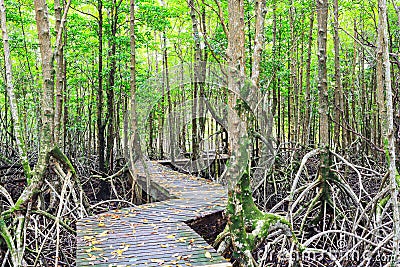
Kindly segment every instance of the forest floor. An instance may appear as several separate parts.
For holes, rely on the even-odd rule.
[[[130,206],[129,202],[139,205],[147,203],[147,195],[142,191],[140,196],[132,198],[132,192],[127,172],[123,173],[106,182],[98,178],[95,169],[95,159],[91,161],[86,160],[73,162],[81,179],[82,185],[91,207],[91,213],[96,214],[111,210]],[[299,169],[301,161],[306,153],[300,150],[292,150],[278,155],[280,159],[276,161],[272,170],[266,177],[265,183],[256,182],[261,187],[254,187],[253,195],[258,206],[265,211],[272,211],[278,214],[286,215],[288,208],[287,198],[292,186],[292,181]],[[336,174],[343,179],[342,183],[350,188],[357,196],[361,194],[358,172],[362,177],[363,191],[359,203],[361,208],[365,209],[365,214],[375,214],[371,201],[381,189],[384,169],[380,159],[369,157],[348,157],[347,158],[351,165],[335,160],[332,167]],[[354,211],[356,204],[350,197],[342,192],[336,186],[331,186],[333,199],[338,207],[344,211],[347,217],[337,217],[335,221],[325,223],[322,219],[318,224],[312,224],[310,220],[318,216],[318,206],[308,214],[303,233],[300,237],[303,243],[326,230],[349,232],[352,227],[363,227],[369,223]],[[27,232],[27,263],[32,264],[38,260],[37,245],[42,245],[40,253],[42,261],[37,266],[54,266],[55,246],[56,235],[54,231],[54,221],[32,213],[30,217],[30,225]],[[253,256],[256,261],[261,262],[261,266],[289,266],[283,252],[290,248],[290,244],[278,240],[272,235],[258,245],[253,252]],[[201,218],[186,223],[212,246],[218,234],[222,232],[226,225],[222,212]],[[25,180],[21,168],[13,167],[0,170],[1,183],[13,198],[20,194],[25,184]],[[75,266],[76,236],[61,227],[60,238],[60,257],[59,266]],[[308,159],[305,168],[299,177],[303,189],[317,179],[318,171],[318,157],[314,156]],[[52,190],[46,186],[40,206],[42,209],[52,214],[57,214],[57,206],[51,205],[50,197]],[[339,242],[339,235],[332,235],[314,241],[313,246],[328,249],[334,248],[335,244]],[[303,262],[303,266],[338,266],[328,257],[319,257],[318,263],[312,260]],[[391,212],[388,207],[382,214],[380,221],[382,225],[382,237],[386,236],[389,231],[390,221],[386,216]],[[315,190],[309,190],[307,194],[296,193],[294,200],[299,196],[299,203],[310,203],[311,199],[315,197]],[[343,252],[353,250],[357,252],[364,251],[359,247],[350,245],[351,243],[360,244],[355,237],[352,241],[347,234],[343,236],[348,245]],[[75,220],[78,216],[68,211],[62,219],[75,229]],[[46,174],[46,180],[51,182],[58,176],[50,166]],[[357,266],[363,259],[355,261],[343,259],[340,266]],[[304,217],[304,211],[295,217],[294,226],[297,230]],[[385,266],[385,262],[374,262],[374,257],[367,266]],[[6,255],[5,244],[0,244],[0,259]],[[356,230],[354,234],[362,236],[368,236],[369,231]],[[224,256],[234,262],[231,250]],[[67,205],[73,210],[74,201]],[[365,243],[364,247],[368,248],[369,243]]]

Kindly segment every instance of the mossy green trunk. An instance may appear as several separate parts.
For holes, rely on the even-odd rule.
[[[239,260],[241,266],[254,266],[255,264],[252,255],[253,250],[255,249],[258,242],[266,238],[272,225],[277,225],[279,228],[284,229],[291,237],[290,225],[288,221],[284,218],[274,214],[265,213],[259,210],[255,204],[252,195],[252,191],[250,183],[250,177],[247,171],[245,172],[240,179],[234,189],[229,192],[229,196],[227,208],[228,227],[230,236],[234,250],[234,257]]]

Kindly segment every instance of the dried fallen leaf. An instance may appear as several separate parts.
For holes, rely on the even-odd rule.
[[[209,258],[210,260],[212,257],[212,256],[210,252],[208,251],[205,252],[205,257]]]
[[[106,225],[102,222],[101,222],[97,225],[100,227],[104,227]]]
[[[177,238],[176,242],[181,242],[182,243],[186,242],[186,238],[184,237],[182,237],[178,239]]]
[[[94,239],[94,237],[92,236],[84,236],[84,238],[83,236],[84,240],[88,241]]]
[[[150,259],[150,261],[154,263],[163,264],[164,262],[164,260],[160,259]]]
[[[181,258],[183,258],[183,260],[187,260],[192,257],[192,254],[188,254],[190,255],[185,255]]]
[[[101,242],[97,240],[93,240],[92,242],[91,240],[91,245],[96,245],[101,243]]]
[[[88,253],[95,251],[101,251],[104,249],[100,248],[93,246],[93,247],[86,250],[87,254]]]
[[[122,249],[118,249],[117,251],[116,249],[116,253],[119,257],[120,256],[123,254],[124,250]]]
[[[97,259],[98,258],[94,255],[90,254],[87,255],[89,255],[89,259],[88,257],[87,260],[92,261]]]
[[[108,235],[108,231],[107,230],[103,232],[98,235],[100,237],[104,237]]]
[[[118,249],[116,250],[111,252],[112,255],[115,255],[122,256],[123,253],[128,250],[128,248],[132,245],[128,244],[124,244],[121,246],[124,246],[120,249]]]

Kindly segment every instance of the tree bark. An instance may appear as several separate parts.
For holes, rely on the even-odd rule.
[[[335,58],[334,62],[335,68],[335,94],[334,92],[335,98],[335,129],[334,127],[335,145],[338,147],[342,146],[340,142],[341,123],[343,123],[343,93],[341,80],[340,61],[340,50],[339,27],[339,13],[338,0],[333,0],[334,16],[334,44]]]
[[[314,23],[315,9],[314,6],[310,14],[310,22],[308,40],[306,71],[306,80],[305,103],[305,112],[303,124],[303,144],[308,145],[309,145],[310,133],[310,118],[312,106],[311,99],[311,62],[312,56],[313,34],[313,29]]]
[[[277,75],[276,73],[278,70],[276,66],[277,65],[274,61],[272,77],[272,98],[271,116],[275,117],[278,99],[277,98]],[[273,16],[272,37],[272,57],[275,59],[277,55],[276,51],[277,49],[277,20],[276,11],[277,13],[276,0],[273,4]],[[279,133],[279,127],[280,123],[279,118],[279,114],[278,116],[277,123],[277,127]],[[279,139],[280,137],[278,134],[277,139],[279,143]]]
[[[252,251],[258,239],[267,236],[270,225],[280,222],[287,227],[288,222],[278,216],[271,214],[265,214],[258,209],[254,203],[250,184],[249,159],[249,148],[251,143],[246,134],[246,125],[233,110],[237,110],[237,100],[239,100],[239,96],[246,97],[241,94],[241,90],[245,84],[245,63],[244,4],[243,0],[228,0],[229,23],[227,56],[229,65],[228,76],[228,87],[229,91],[228,102],[229,109],[228,112],[227,126],[231,148],[232,158],[227,175],[229,187],[228,196],[227,214],[228,220],[227,227],[229,234],[228,243],[230,239],[234,249],[234,255],[238,259],[240,266],[250,267],[254,266],[254,260],[252,256]],[[252,91],[250,95],[257,96]],[[254,231],[256,227],[261,231]],[[217,242],[220,239],[221,235],[217,238]],[[250,91],[255,88],[250,87]]]
[[[297,142],[297,135],[296,131],[298,126],[296,125],[297,119],[296,119],[298,115],[296,111],[297,109],[298,88],[297,69],[297,44],[295,24],[296,23],[295,18],[295,12],[296,12],[293,0],[291,0],[290,3],[289,15],[290,29],[290,50],[289,54],[290,74],[290,84],[288,106],[288,138],[289,142]]]
[[[35,7],[37,26],[40,48],[42,63],[43,85],[43,90],[41,102],[42,110],[42,123],[41,146],[49,147],[54,144],[54,137],[53,133],[54,129],[54,70],[52,66],[52,53],[47,6],[45,0],[35,0]]]
[[[110,69],[106,93],[107,93],[107,116],[106,120],[107,128],[107,137],[106,160],[106,166],[109,173],[113,171],[114,151],[114,140],[115,136],[114,129],[115,125],[114,104],[114,95],[115,97],[114,88],[115,83],[116,63],[116,39],[118,16],[118,9],[119,5],[116,0],[113,0],[111,8],[111,14],[110,18],[111,22],[110,29],[111,34],[109,44],[110,49],[109,52],[108,57],[110,61]]]
[[[318,25],[318,80],[319,102],[319,114],[320,118],[319,127],[319,145],[321,150],[320,157],[320,161],[318,177],[321,183],[321,190],[322,192],[320,202],[320,211],[319,215],[314,222],[316,224],[322,222],[322,216],[324,216],[328,213],[332,213],[331,193],[329,184],[328,182],[332,175],[330,168],[331,162],[331,155],[329,150],[330,144],[330,139],[329,130],[330,126],[329,117],[329,105],[327,79],[327,32],[328,10],[328,0],[316,0],[316,4]]]
[[[318,23],[318,80],[319,102],[320,128],[320,145],[323,149],[329,147],[330,142],[329,135],[329,102],[328,98],[327,75],[327,68],[326,64],[327,58],[327,31],[328,9],[328,0],[316,0],[317,13]]]
[[[25,142],[23,136],[23,129],[20,123],[20,120],[18,112],[17,100],[14,91],[11,56],[9,44],[9,40],[6,22],[6,11],[5,7],[4,0],[0,0],[0,15],[1,25],[3,44],[4,57],[5,61],[6,81],[6,87],[10,108],[17,147],[21,164],[23,167],[25,176],[29,182],[31,175],[31,171],[29,163],[27,156],[27,150]]]
[[[393,209],[393,228],[394,232],[393,237],[393,252],[391,260],[393,266],[397,265],[400,254],[400,218],[398,198],[399,175],[396,168],[396,159],[395,142],[394,129],[393,106],[393,94],[391,84],[391,78],[389,54],[387,15],[387,5],[386,0],[378,0],[378,10],[379,16],[377,50],[377,88],[381,119],[383,119],[382,135],[384,138],[384,142],[387,156],[390,185],[391,198]],[[386,118],[384,112],[384,93],[386,90]]]
[[[31,171],[26,151],[26,148],[23,136],[18,113],[17,100],[14,93],[11,56],[9,44],[9,40],[6,23],[6,12],[4,0],[0,0],[0,15],[3,44],[6,74],[6,87],[10,108],[17,147],[21,164],[23,167],[25,176],[30,184],[31,182]],[[25,231],[22,230],[25,226],[25,221],[22,215],[21,217],[14,221],[19,225],[15,228],[21,229],[21,231],[11,234],[7,226],[5,225],[5,221],[1,213],[0,216],[0,234],[4,240],[10,252],[11,261],[14,266],[21,266],[23,263],[23,258],[25,247]],[[14,204],[11,199],[10,205]]]
[[[204,93],[204,84],[202,81],[205,66],[203,60],[204,62],[204,56],[202,50],[199,30],[200,26],[199,20],[197,19],[196,12],[193,0],[188,0],[187,2],[190,9],[190,14],[192,23],[193,37],[195,46],[194,47],[194,70],[193,93],[192,122],[192,160],[195,161],[201,157],[200,152],[200,144],[199,146],[201,128],[203,127],[201,119],[199,119],[202,115],[202,111],[201,104],[198,100]]]
[[[130,118],[130,123],[133,136],[129,150],[130,158],[126,158],[126,160],[129,160],[129,166],[131,171],[132,181],[132,188],[136,188],[137,176],[137,171],[135,166],[135,162],[137,155],[141,156],[141,150],[139,138],[137,121],[136,104],[136,52],[135,19],[135,0],[130,0],[130,26],[129,30],[130,36],[130,116],[126,116]],[[135,190],[133,190],[132,195],[134,195]]]
[[[98,77],[97,100],[97,119],[98,141],[97,147],[98,151],[99,163],[99,168],[101,172],[105,172],[105,160],[104,156],[105,146],[105,138],[104,134],[105,126],[102,119],[103,115],[103,73],[103,4],[102,0],[98,0],[97,9],[98,7],[98,68]]]
[[[55,132],[55,143],[59,143],[61,132],[61,119],[62,115],[63,95],[64,82],[63,75],[64,65],[63,67],[64,62],[63,49],[61,46],[60,48],[56,53],[55,59],[56,61],[56,75],[55,73],[56,79],[56,99],[55,116],[54,120]],[[62,9],[60,4],[60,0],[54,0],[54,5],[56,22],[55,29],[56,36],[62,36],[62,32],[60,32],[61,21],[62,17]]]
[[[257,91],[259,87],[260,71],[260,65],[262,58],[262,51],[264,47],[264,26],[266,11],[265,4],[265,0],[256,0],[255,3],[256,22],[255,29],[254,44],[254,48],[252,58],[252,72],[251,79],[254,87]]]

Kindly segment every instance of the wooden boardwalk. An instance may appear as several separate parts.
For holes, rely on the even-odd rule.
[[[152,180],[151,196],[164,201],[151,203],[130,208],[115,210],[79,220],[77,224],[77,266],[192,266],[202,266],[217,267],[232,266],[229,262],[222,257],[184,222],[206,216],[224,209],[227,201],[225,189],[221,186],[204,179],[187,175],[172,171],[154,162],[150,162],[148,167]],[[143,167],[139,171],[139,182],[146,190]]]

